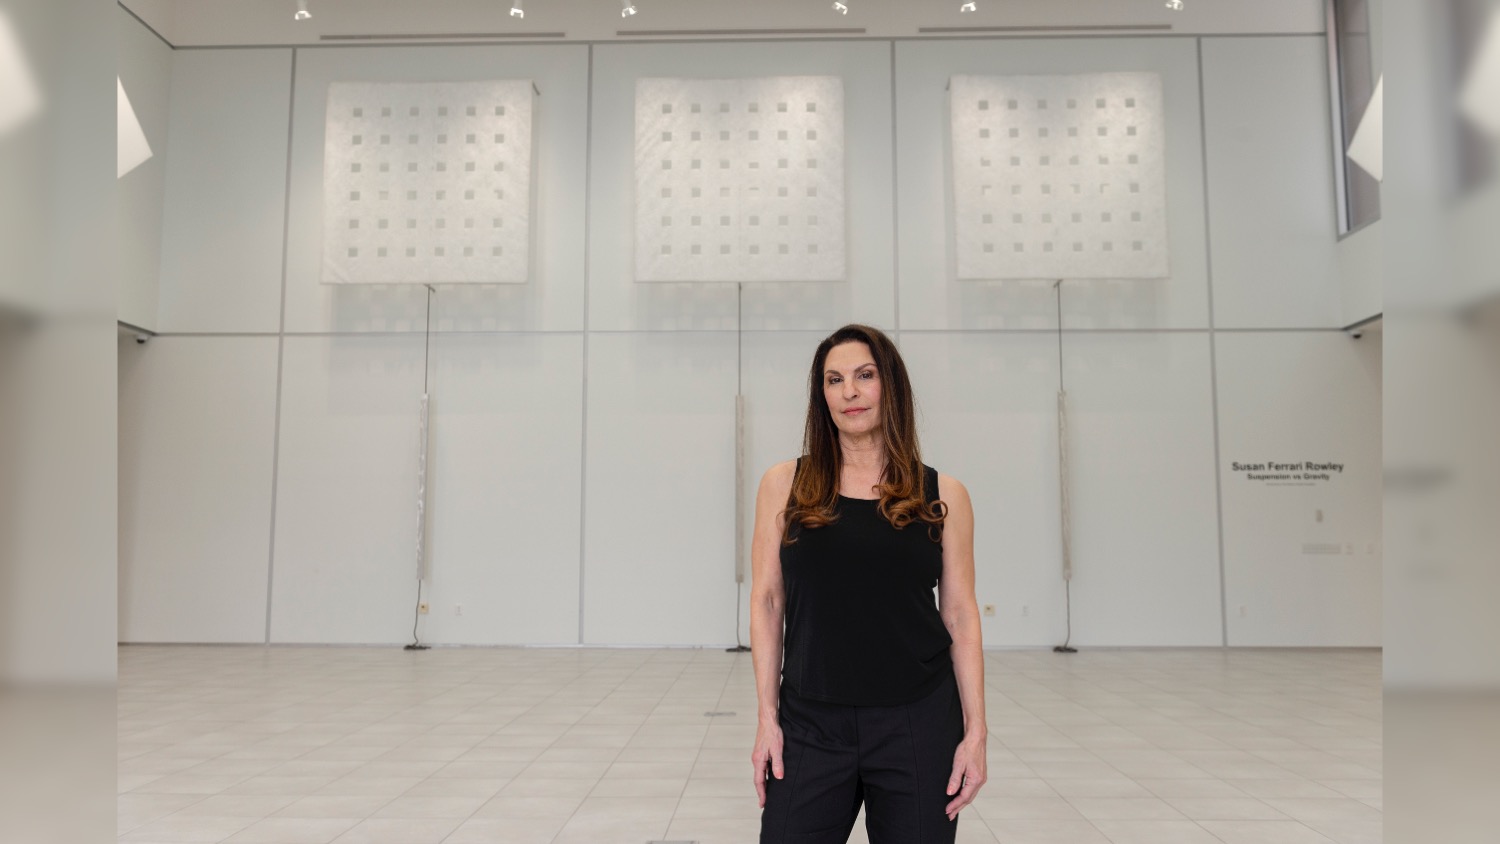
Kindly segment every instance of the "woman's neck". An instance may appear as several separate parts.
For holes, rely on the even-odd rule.
[[[882,476],[885,466],[885,456],[883,442],[877,433],[873,432],[866,435],[854,437],[842,434],[839,439],[843,467],[845,471],[862,478],[869,477],[878,478]]]

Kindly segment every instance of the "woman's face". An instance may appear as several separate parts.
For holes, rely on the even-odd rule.
[[[867,344],[857,341],[849,341],[833,347],[826,356],[823,375],[823,387],[825,399],[835,424],[842,434],[866,434],[880,427],[880,409],[881,381],[871,352]]]

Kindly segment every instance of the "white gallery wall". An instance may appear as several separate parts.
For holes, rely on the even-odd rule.
[[[727,43],[386,46],[178,50],[173,53],[156,339],[121,343],[121,641],[399,644],[411,640],[416,583],[418,406],[425,386],[431,395],[425,642],[440,644],[730,645],[748,639],[748,582],[735,589],[735,393],[746,395],[746,498],[766,467],[799,452],[809,359],[818,340],[847,321],[871,322],[896,336],[914,376],[925,461],[967,483],[975,502],[977,586],[988,646],[1052,646],[1070,632],[1076,646],[1379,645],[1379,345],[1346,337],[1333,214],[1328,92],[1322,35],[1136,37]],[[1147,71],[1161,74],[1165,104],[1171,278],[1097,283],[958,282],[954,268],[946,81],[951,75]],[[638,284],[633,281],[634,82],[646,76],[836,75],[845,81],[849,280],[817,284]],[[319,285],[324,94],[330,81],[437,81],[528,77],[538,84],[532,279],[527,284],[470,288]],[[1075,570],[1070,617],[1061,578],[1056,397],[1060,382],[1069,392]],[[1228,469],[1247,455],[1345,462],[1338,483],[1293,487],[1258,486]]]
[[[172,48],[122,7],[115,12],[119,27],[118,76],[154,155],[120,179],[116,193],[119,253],[117,298],[120,321],[152,331],[157,327],[168,132],[169,104],[174,55]]]
[[[1380,562],[1382,469],[1380,431],[1366,422],[1380,415],[1381,356],[1379,347],[1334,333],[1235,333],[1218,337],[1218,386],[1221,397],[1233,396],[1234,413],[1219,412],[1228,635],[1233,642],[1248,645],[1298,645],[1310,639],[1329,645],[1362,645],[1379,640],[1382,620]],[[1287,462],[1341,464],[1339,472],[1303,472],[1306,486],[1291,486],[1252,481],[1232,464],[1271,461],[1282,454]]]
[[[158,331],[219,333],[271,333],[279,329],[286,212],[288,100],[293,58],[288,50],[251,49],[220,53],[179,51],[174,54],[161,256]]]
[[[267,571],[271,534],[270,496],[277,401],[276,337],[202,335],[189,337],[159,336],[143,347],[127,336],[119,348],[119,560],[120,625],[122,632],[150,641],[236,642],[257,640],[265,634]]]

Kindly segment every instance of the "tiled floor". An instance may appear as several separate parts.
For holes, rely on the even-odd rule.
[[[715,649],[439,649],[418,653],[390,649],[126,646],[119,651],[119,829],[121,842],[307,842],[641,844],[654,838],[717,844],[754,844],[759,817],[748,758],[755,727],[754,680],[749,656]],[[960,844],[1367,844],[1381,841],[1380,655],[1377,651],[1211,650],[990,651],[986,656],[990,781],[957,824]],[[867,843],[862,817],[850,842]]]

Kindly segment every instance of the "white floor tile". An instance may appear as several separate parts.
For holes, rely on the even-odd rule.
[[[1202,798],[1192,797],[1178,798],[1168,797],[1165,801],[1188,818],[1196,821],[1207,820],[1286,820],[1291,818],[1266,803],[1253,798]]]
[[[360,823],[360,819],[350,818],[268,818],[255,823],[225,840],[225,844],[327,844]]]
[[[750,659],[710,649],[436,649],[420,658],[386,648],[268,648],[129,646],[120,649],[118,840],[124,844],[330,844],[617,844],[665,838],[712,844],[747,844],[758,838],[760,811],[750,779],[749,749],[755,737],[756,696]],[[961,844],[1379,844],[1381,792],[1380,654],[1369,651],[1223,651],[1213,650],[1090,651],[1063,657],[1044,650],[986,653],[989,781],[957,824]],[[847,844],[868,844],[862,811]]]
[[[999,844],[1112,844],[1100,830],[1086,820],[1007,820],[993,821],[985,820],[987,825]]]
[[[566,821],[562,818],[533,818],[479,819],[466,820],[442,844],[550,844]]]
[[[334,844],[439,844],[459,825],[459,821],[450,819],[370,819],[362,821],[334,840]]]
[[[472,814],[473,819],[541,818],[565,820],[571,817],[583,800],[585,796],[507,796],[503,794],[488,801]]]
[[[1083,816],[1071,803],[1060,797],[989,797],[982,791],[971,806],[985,821],[1020,819],[1083,820]]]
[[[1227,844],[1331,844],[1334,840],[1297,821],[1204,821],[1199,824]]]
[[[1098,820],[1094,825],[1114,844],[1221,844],[1220,840],[1199,825],[1190,821],[1116,820]]]

